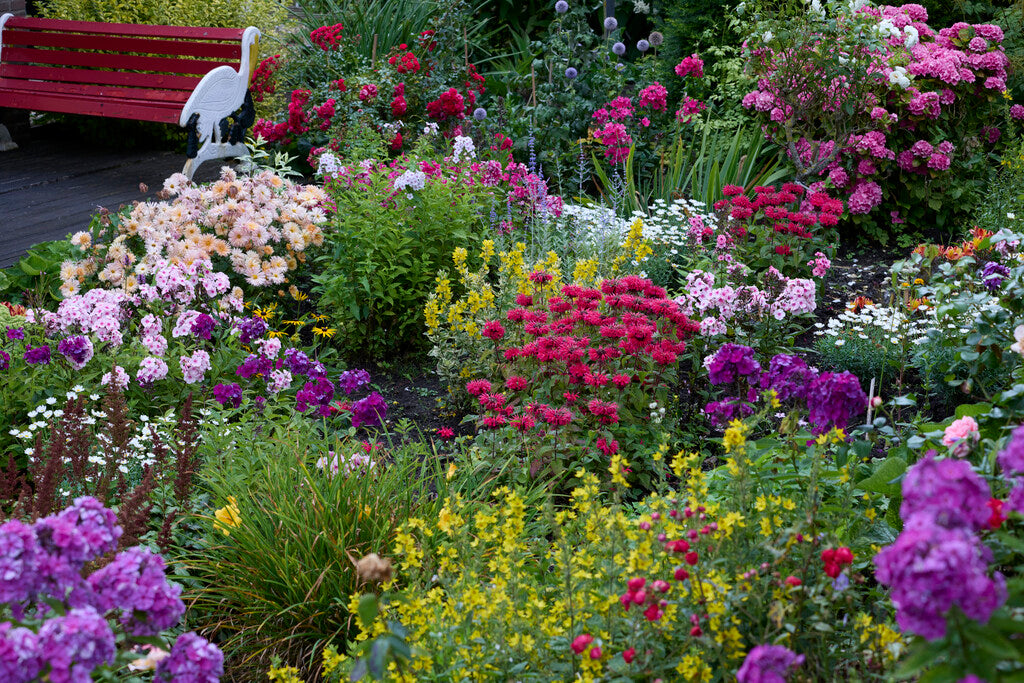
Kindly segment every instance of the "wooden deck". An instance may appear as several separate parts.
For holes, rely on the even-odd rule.
[[[0,153],[0,268],[12,265],[32,246],[43,241],[61,239],[88,226],[91,217],[101,206],[113,210],[137,200],[153,199],[166,177],[181,170],[186,159],[183,154],[160,150],[115,151],[109,146],[90,145],[69,138],[65,132],[35,128],[29,137],[16,137],[19,149]],[[194,178],[198,181],[209,181],[218,175],[222,160],[214,160],[203,165]],[[140,189],[140,182],[149,187],[145,195]]]

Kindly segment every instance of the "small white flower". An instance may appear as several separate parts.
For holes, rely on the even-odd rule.
[[[52,405],[56,404],[57,400],[55,397],[50,397],[46,399],[45,403],[48,405]]]

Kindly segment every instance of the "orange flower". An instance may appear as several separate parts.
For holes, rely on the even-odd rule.
[[[874,305],[874,302],[866,296],[859,296],[847,305],[848,310],[854,313],[859,312],[865,308]]]

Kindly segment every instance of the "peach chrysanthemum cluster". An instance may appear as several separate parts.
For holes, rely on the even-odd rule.
[[[193,185],[183,174],[174,174],[164,182],[164,194],[170,201],[137,203],[127,215],[111,223],[116,232],[107,244],[86,232],[77,233],[70,241],[84,254],[84,259],[66,261],[61,267],[62,291],[65,297],[78,293],[93,275],[105,286],[132,292],[163,262],[186,266],[202,264],[212,271],[217,261],[226,262],[232,272],[243,277],[248,284],[259,287],[286,282],[288,273],[305,260],[305,250],[310,245],[320,246],[324,239],[322,225],[326,220],[323,204],[325,196],[320,187],[295,185],[270,171],[264,171],[250,177],[240,176],[225,166],[219,180],[204,186]]]

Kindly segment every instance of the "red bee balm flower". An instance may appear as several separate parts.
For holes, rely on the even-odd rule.
[[[488,321],[483,328],[482,335],[495,341],[497,341],[505,336],[505,330],[501,323],[495,320],[496,321]]]

